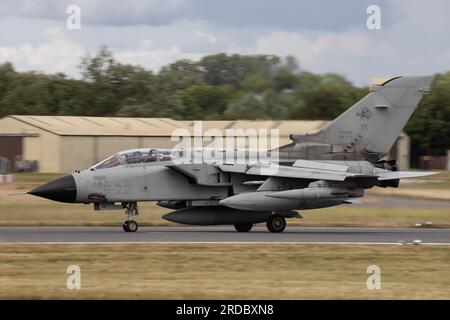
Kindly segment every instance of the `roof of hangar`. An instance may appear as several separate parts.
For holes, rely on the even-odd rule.
[[[8,117],[45,131],[53,133],[57,135],[80,136],[92,135],[95,136],[170,136],[177,129],[185,129],[193,135],[196,121],[179,121],[168,118],[143,118],[109,117],[67,116],[43,116],[21,115],[12,115]],[[208,120],[199,122],[202,127],[197,127],[202,133],[206,130],[211,129],[219,129],[224,135],[227,128],[238,134],[238,129],[245,130],[267,130],[269,135],[272,129],[279,130],[279,136],[288,136],[292,133],[299,134],[311,133],[317,131],[327,123],[327,121],[283,120]]]

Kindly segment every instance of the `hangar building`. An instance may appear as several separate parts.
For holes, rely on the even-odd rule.
[[[184,129],[193,133],[194,121],[178,121],[167,118],[136,118],[102,117],[46,116],[30,116],[12,115],[0,119],[0,158],[6,158],[13,164],[20,160],[36,160],[38,172],[58,172],[63,173],[72,172],[76,169],[84,169],[116,152],[128,149],[149,147],[172,148],[178,141],[171,141],[172,132],[177,129]],[[223,132],[227,129],[268,129],[278,129],[280,146],[290,142],[289,135],[293,133],[303,134],[315,132],[325,125],[327,121],[255,121],[239,120],[237,121],[202,121],[202,129],[216,128]],[[391,151],[391,157],[396,158],[400,168],[404,170],[409,168],[409,138],[403,133],[399,138]]]

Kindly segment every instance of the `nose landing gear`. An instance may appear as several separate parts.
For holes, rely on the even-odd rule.
[[[123,223],[123,230],[126,232],[136,232],[138,228],[138,223],[136,221],[132,220],[128,220]]]
[[[136,201],[131,203],[127,203],[125,209],[125,213],[128,217],[128,221],[127,219],[123,224],[123,230],[126,232],[136,232],[138,229],[138,224],[137,222],[133,220],[133,217],[139,214],[137,205]]]

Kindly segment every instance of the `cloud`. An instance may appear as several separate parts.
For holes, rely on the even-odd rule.
[[[110,0],[106,1],[98,0],[3,0],[0,4],[0,16],[7,17],[23,17],[43,19],[63,20],[67,18],[66,8],[70,5],[76,5],[80,7],[84,22],[89,24],[120,25],[140,24],[159,25],[169,23],[174,19],[178,18],[187,8],[189,4],[190,0],[128,0],[125,2],[121,0]]]
[[[194,53],[182,52],[180,48],[176,46],[172,46],[167,48],[139,50],[135,50],[115,51],[115,56],[119,62],[130,64],[143,66],[143,67],[157,71],[162,67],[180,59],[184,59],[197,60],[201,58],[205,54],[198,53]]]
[[[349,31],[348,32],[338,33],[331,32],[325,33],[310,33],[274,32],[261,36],[257,39],[255,47],[252,51],[263,54],[275,54],[280,56],[295,55],[300,62],[301,68],[311,71],[320,73],[335,72],[345,75],[351,75],[350,78],[360,84],[369,82],[371,80],[366,76],[372,72],[384,72],[378,68],[391,58],[391,48],[389,43],[379,42],[375,42],[367,32]],[[371,67],[375,65],[377,66],[376,71]],[[371,74],[375,76],[378,74]]]
[[[51,73],[62,72],[73,78],[80,78],[80,73],[78,67],[83,56],[92,52],[69,37],[72,32],[66,30],[61,27],[48,27],[43,30],[41,34],[44,41],[36,45],[26,44],[14,46],[0,46],[0,64],[6,62],[12,62],[16,69],[20,71],[26,71],[30,70]],[[138,43],[135,47],[128,49],[111,47],[117,60],[122,63],[138,65],[157,71],[163,66],[180,59],[185,59],[198,60],[207,53],[201,52],[193,52],[183,51],[178,45],[172,45],[161,47],[154,47],[152,41],[148,39],[144,39]],[[95,34],[103,34],[106,30],[96,30]]]
[[[382,30],[371,31],[363,27],[350,29],[343,32],[326,32],[302,31],[298,32],[282,31],[275,31],[258,37],[254,48],[249,49],[260,53],[270,53],[284,56],[290,54],[296,56],[304,68],[316,72],[337,72],[347,76],[358,84],[368,84],[371,78],[384,75],[407,75],[428,74],[448,70],[450,61],[448,55],[450,44],[442,39],[450,32],[450,23],[448,19],[450,12],[450,5],[444,1],[436,1],[431,4],[413,0],[399,2],[392,2],[392,13],[397,17],[391,25],[382,25]],[[381,12],[385,12],[389,9],[384,7]]]
[[[80,45],[69,40],[60,27],[45,29],[42,35],[45,40],[43,43],[36,45],[25,44],[17,46],[0,46],[0,63],[7,62],[12,62],[19,70],[26,71],[30,70],[54,73],[59,72],[64,72],[73,75],[77,75],[77,67],[80,61],[81,56],[85,54],[86,50]]]
[[[297,56],[302,68],[314,72],[337,72],[343,74],[358,85],[368,84],[372,78],[382,75],[400,75],[425,74],[448,71],[450,63],[450,43],[445,39],[450,30],[450,3],[445,0],[426,2],[418,0],[381,0],[376,2],[381,6],[382,30],[372,32],[366,28],[366,7],[373,1],[363,0],[353,0],[348,2],[283,0],[277,1],[248,0],[244,2],[232,0],[226,2],[206,0],[130,0],[124,6],[123,1],[69,0],[56,1],[52,0],[3,0],[0,5],[0,63],[11,61],[18,70],[39,70],[47,72],[63,72],[71,76],[78,76],[79,58],[88,52],[94,54],[103,44],[114,50],[117,60],[125,63],[138,64],[156,71],[164,65],[183,58],[198,59],[205,55],[221,52],[251,54],[257,53]],[[79,4],[82,10],[82,29],[78,31],[65,30],[66,7],[69,3]]]
[[[218,40],[214,35],[198,30],[197,29],[194,33],[197,37],[205,39],[210,43],[214,44],[214,43],[218,42]]]

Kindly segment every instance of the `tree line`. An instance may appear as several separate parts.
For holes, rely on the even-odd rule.
[[[186,120],[255,119],[276,119],[331,120],[368,93],[368,88],[356,87],[344,77],[335,73],[316,74],[300,69],[297,60],[291,56],[284,58],[272,55],[260,55],[218,54],[206,56],[199,61],[179,60],[162,68],[158,73],[139,66],[119,63],[108,48],[102,48],[96,55],[83,57],[80,63],[80,79],[69,78],[64,73],[46,74],[35,72],[17,72],[11,63],[0,64],[0,117],[12,114],[90,116],[167,117]],[[425,152],[429,149],[450,149],[450,72],[437,74],[432,87],[432,94],[425,97],[405,129],[411,138],[413,149]]]

